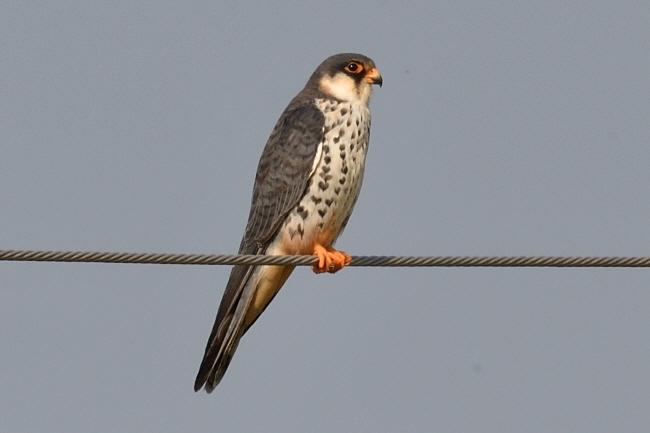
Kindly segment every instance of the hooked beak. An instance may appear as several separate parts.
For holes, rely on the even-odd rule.
[[[378,86],[382,87],[383,81],[381,74],[374,68],[368,71],[364,78],[367,83],[380,85]]]

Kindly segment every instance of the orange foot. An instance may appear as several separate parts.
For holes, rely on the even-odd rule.
[[[351,256],[346,253],[336,250],[330,246],[331,247],[325,247],[317,243],[314,247],[314,254],[318,259],[318,263],[313,265],[312,266],[312,270],[317,274],[325,272],[334,273],[338,271],[350,263],[352,259]]]

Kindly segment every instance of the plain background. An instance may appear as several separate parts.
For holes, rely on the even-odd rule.
[[[374,92],[371,146],[362,196],[338,247],[354,255],[650,255],[650,148],[650,6],[647,1],[512,2],[508,1],[365,2],[69,1],[4,1],[0,6],[1,87],[0,164],[0,249],[235,253],[247,218],[253,178],[260,152],[278,116],[324,57],[340,52],[361,52],[375,59],[385,85]],[[301,267],[243,341],[224,380],[212,395],[193,392],[192,385],[229,271],[227,267],[2,262],[0,266],[0,431],[5,432],[176,432],[180,431],[351,432],[647,432],[650,425],[650,272],[645,269],[419,269],[349,268],[336,275],[317,276]]]

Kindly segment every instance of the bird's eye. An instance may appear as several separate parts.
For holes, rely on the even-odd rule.
[[[345,68],[346,71],[352,73],[356,74],[362,72],[363,68],[359,63],[355,62],[349,62]]]

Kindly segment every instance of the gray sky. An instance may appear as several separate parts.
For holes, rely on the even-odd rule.
[[[650,7],[647,2],[369,2],[347,1],[232,4],[211,1],[155,2],[6,1],[0,4],[1,89],[0,248],[151,252],[235,253],[245,224],[255,169],[262,148],[279,114],[325,56],[353,50],[374,58],[385,85],[374,92],[371,146],[362,196],[338,247],[355,255],[650,255],[650,146]],[[192,385],[229,271],[228,267],[82,264],[0,263],[0,431],[5,432],[223,431],[390,432],[646,432],[650,423],[650,271],[643,269],[402,269],[351,268],[334,275],[317,276],[301,267],[243,341],[223,381],[213,394],[193,393]]]

